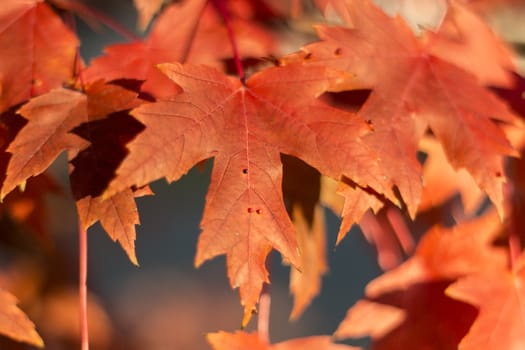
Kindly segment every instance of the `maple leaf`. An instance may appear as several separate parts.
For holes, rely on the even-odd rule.
[[[413,256],[403,264],[379,277],[367,285],[365,293],[368,298],[359,302],[350,309],[334,335],[338,338],[373,336],[373,349],[403,349],[411,347],[429,349],[455,349],[474,321],[476,313],[472,307],[446,296],[444,290],[457,278],[487,271],[499,271],[506,266],[507,254],[504,250],[490,245],[499,232],[500,222],[496,212],[491,210],[483,216],[447,229],[436,226],[424,235]]]
[[[459,348],[467,350],[472,349],[520,349],[525,347],[525,286],[525,256],[523,253],[511,271],[504,269],[493,269],[487,270],[461,278],[447,288],[446,294],[453,298],[470,304],[479,308],[479,315],[467,334],[459,344]]]
[[[516,155],[500,127],[493,122],[492,118],[511,123],[515,118],[505,104],[486,89],[480,85],[476,77],[463,69],[433,54],[431,40],[416,37],[400,17],[390,18],[369,1],[348,1],[346,11],[351,18],[350,28],[339,26],[318,26],[317,31],[322,41],[306,46],[303,53],[293,55],[282,60],[283,64],[299,60],[318,65],[324,65],[347,72],[347,77],[342,77],[331,88],[335,90],[360,89],[367,88],[373,91],[358,113],[365,119],[372,121],[376,131],[365,138],[366,142],[385,156],[380,163],[398,188],[407,205],[410,214],[414,217],[421,195],[421,167],[416,157],[418,143],[428,126],[442,144],[450,164],[456,169],[463,167],[467,169],[480,188],[484,190],[503,216],[503,156]]]
[[[140,223],[139,217],[134,198],[145,193],[136,192],[129,188],[125,189],[107,198],[102,197],[102,192],[113,176],[115,170],[125,156],[126,152],[124,145],[143,129],[142,125],[129,116],[126,111],[141,104],[136,93],[116,85],[99,82],[89,87],[86,91],[87,97],[87,114],[89,122],[78,127],[71,132],[90,141],[90,146],[78,152],[70,152],[69,156],[71,165],[70,176],[71,189],[76,202],[81,229],[86,230],[98,220],[113,241],[118,241],[133,264],[138,264],[135,254],[135,241],[136,233],[135,226]]]
[[[3,290],[0,290],[0,333],[13,339],[33,345],[41,348],[45,345],[43,341],[36,331],[33,323],[28,318],[24,312],[17,307],[17,300],[13,295]]]
[[[402,291],[397,290],[385,293],[369,301],[359,302],[351,308],[335,333],[335,339],[372,337],[372,344],[371,349],[380,350],[423,349],[430,350],[450,350],[457,349],[458,344],[470,327],[476,316],[476,308],[448,297],[443,292],[450,282],[446,280],[414,284]]]
[[[111,177],[114,170],[124,156],[126,151],[117,152],[119,143],[127,141],[141,129],[133,120],[127,123],[127,128],[117,125],[118,132],[100,132],[93,126],[92,134],[89,130],[80,136],[73,132],[74,128],[90,120],[94,122],[116,112],[130,109],[140,104],[136,93],[115,85],[105,84],[99,81],[89,86],[85,94],[67,89],[55,89],[46,94],[33,98],[17,112],[29,120],[6,149],[11,155],[1,193],[3,197],[17,186],[25,183],[29,177],[38,175],[48,168],[60,153],[68,150],[73,165],[84,172],[78,177],[78,171],[71,174],[71,183],[77,204],[81,226],[86,229],[99,220],[112,239],[120,242],[132,262],[137,263],[134,251],[135,230],[134,226],[139,223],[133,192],[129,189],[122,189],[121,193],[115,193],[113,197],[104,199],[100,197],[105,186]],[[101,138],[106,140],[111,137],[110,151],[99,144]],[[97,142],[97,145],[89,145],[86,139]]]
[[[50,8],[47,4],[40,0],[21,1],[17,0],[4,0],[0,9],[0,46],[9,50],[9,54],[3,54],[0,58],[0,112],[29,99],[34,96],[45,93],[54,88],[58,88],[74,75],[76,53],[79,43],[76,37]]]
[[[511,73],[515,69],[513,52],[493,31],[485,20],[481,18],[465,4],[462,4],[458,1],[450,1],[446,15],[437,32],[427,32],[428,39],[431,43],[428,47],[429,53],[454,64],[475,75],[483,85],[510,87],[513,81]]]
[[[227,254],[228,274],[232,287],[239,287],[246,321],[257,303],[263,282],[268,282],[267,272],[264,266],[267,254],[273,246],[295,266],[300,265],[294,230],[284,207],[281,190],[281,168],[280,153],[288,154],[303,160],[323,173],[336,178],[343,175],[387,191],[382,175],[377,173],[376,156],[361,144],[361,136],[371,132],[370,126],[350,113],[335,109],[315,99],[328,85],[325,68],[296,65],[268,69],[251,77],[245,85],[209,67],[177,64],[163,64],[159,68],[182,88],[183,92],[170,100],[144,105],[131,112],[147,128],[128,145],[130,153],[117,171],[117,177],[106,192],[108,196],[133,185],[141,186],[165,176],[169,182],[177,179],[202,160],[214,157],[214,165],[206,202],[196,257],[196,266],[220,254]],[[289,134],[299,135],[290,139]]]
[[[126,155],[125,144],[143,129],[142,125],[125,113],[116,113],[120,110],[126,110],[132,105],[136,105],[136,94],[117,87],[110,87],[102,90],[110,92],[109,96],[113,96],[117,93],[126,96],[120,104],[116,104],[107,109],[107,104],[102,108],[91,108],[89,115],[95,119],[97,110],[106,117],[101,119],[96,119],[75,129],[75,134],[85,138],[89,138],[91,145],[76,155],[70,155],[71,161],[70,179],[73,196],[76,200],[78,215],[82,229],[86,230],[98,220],[113,241],[118,241],[133,264],[138,264],[135,254],[135,225],[140,224],[139,215],[135,202],[135,197],[145,194],[127,188],[105,199],[102,193],[114,174],[115,170]]]
[[[86,147],[88,143],[83,139],[69,132],[73,128],[87,119],[87,100],[84,94],[66,89],[60,88],[53,90],[46,94],[33,98],[17,112],[29,121],[19,133],[7,149],[12,155],[7,168],[6,177],[3,184],[0,197],[4,198],[12,189],[19,185],[23,185],[28,178],[42,173],[56,158],[62,152],[69,149],[81,149]]]
[[[178,88],[155,68],[155,64],[166,62],[183,60],[190,49],[199,18],[207,1],[203,0],[196,1],[186,1],[182,4],[175,4],[166,9],[157,20],[146,40],[123,44],[111,45],[105,48],[105,55],[93,60],[84,72],[85,79],[89,81],[102,79],[111,80],[126,78],[147,81],[141,86],[141,90],[158,97],[173,95]],[[173,23],[177,23],[177,30],[173,30]]]
[[[155,23],[148,37],[143,41],[122,44],[112,45],[105,48],[105,55],[93,60],[88,68],[84,72],[85,79],[89,81],[104,79],[108,81],[125,78],[129,79],[144,80],[141,90],[157,98],[164,98],[174,95],[178,90],[176,86],[160,72],[156,69],[155,64],[177,61],[186,61],[211,65],[220,66],[219,60],[231,57],[232,53],[228,40],[226,30],[217,16],[207,4],[207,0],[192,0],[178,4],[174,4],[164,10]],[[259,57],[267,56],[273,44],[272,40],[266,33],[256,28],[247,21],[233,21],[239,53],[242,57],[249,56]],[[173,30],[173,23],[177,23],[177,30]]]
[[[295,349],[314,350],[357,350],[361,348],[338,344],[333,343],[331,337],[327,336],[316,336],[294,339],[274,344],[268,344],[261,339],[257,333],[235,332],[236,333],[219,332],[217,333],[211,333],[207,335],[207,340],[212,346],[214,350],[243,350],[247,349],[254,350],[291,350]]]
[[[47,237],[47,227],[46,223],[47,215],[46,195],[49,193],[62,193],[59,187],[47,174],[43,174],[28,182],[23,191],[15,191],[4,199],[0,206],[0,212],[3,215],[8,215],[19,224],[23,225],[42,237]],[[7,166],[11,155],[6,150],[6,149],[26,123],[25,119],[15,113],[14,108],[12,108],[0,115],[0,175],[0,183],[4,183]]]

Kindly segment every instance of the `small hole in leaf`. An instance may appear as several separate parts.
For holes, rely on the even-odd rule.
[[[262,210],[260,209],[256,209],[256,214],[260,215],[262,212]]]
[[[312,56],[312,54],[311,53],[307,53],[304,57],[305,60],[307,60],[311,58]]]
[[[342,54],[342,50],[341,48],[337,48],[334,52],[335,55],[338,56]]]
[[[242,168],[242,173],[245,174],[249,173],[248,172],[248,169],[244,168],[243,170]]]
[[[251,208],[247,208],[247,212],[250,213],[254,212],[253,211],[253,208],[249,207]]]

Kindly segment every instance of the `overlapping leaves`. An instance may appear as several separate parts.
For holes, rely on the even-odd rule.
[[[401,251],[392,260],[385,259],[396,243],[384,227],[391,227],[405,208],[413,219],[420,210],[440,205],[460,190],[469,215],[477,209],[482,198],[474,183],[493,201],[502,218],[510,208],[505,202],[504,157],[518,154],[508,142],[500,125],[517,122],[515,114],[483,84],[511,87],[511,58],[508,50],[473,11],[458,1],[448,1],[447,13],[435,31],[416,36],[400,17],[389,17],[369,1],[317,1],[323,9],[335,11],[344,22],[340,26],[317,25],[320,41],[306,46],[302,52],[281,59],[282,66],[262,69],[244,82],[225,74],[226,60],[234,56],[223,21],[207,1],[183,1],[165,7],[145,40],[111,46],[81,74],[77,53],[78,39],[46,2],[9,0],[0,8],[0,46],[11,50],[0,58],[0,109],[7,136],[2,134],[2,166],[7,168],[1,198],[45,171],[61,152],[69,153],[71,185],[83,230],[99,220],[110,236],[119,242],[135,264],[135,225],[140,223],[134,197],[150,194],[147,184],[162,177],[174,182],[202,160],[213,159],[214,164],[195,260],[197,266],[218,255],[226,255],[228,275],[232,287],[239,287],[246,325],[257,304],[263,283],[270,283],[265,258],[275,248],[293,265],[291,288],[296,298],[292,316],[296,318],[320,289],[320,277],[327,269],[320,202],[333,203],[319,187],[321,173],[339,182],[338,192],[346,201],[336,205],[343,217],[338,242],[354,223],[360,223],[367,237],[377,245],[383,268],[399,263]],[[377,349],[434,346],[439,348],[500,346],[494,339],[505,339],[507,347],[523,346],[523,256],[510,269],[505,265],[504,250],[491,246],[500,225],[494,212],[451,229],[435,228],[427,233],[411,259],[368,285],[366,298],[353,307],[335,335],[339,337],[371,335]],[[345,349],[326,337],[313,337],[270,345],[251,333],[219,333],[208,336],[215,349],[259,348],[264,349],[322,348]],[[234,16],[231,23],[241,58],[265,56],[276,46],[271,35],[254,21],[255,15]],[[312,187],[302,172],[295,177],[306,181],[298,197],[285,180],[286,208],[283,193],[283,154],[302,160],[315,172]],[[318,99],[325,91],[344,91],[367,88],[371,93],[356,113],[332,107]],[[41,342],[29,322],[15,321],[23,326],[20,334],[1,323],[0,332],[40,346]],[[161,6],[163,1],[136,1],[143,30]],[[393,229],[405,253],[410,251],[411,238],[399,226]],[[8,294],[0,310],[18,319],[23,318]],[[449,186],[436,186],[445,167]],[[28,124],[9,122],[15,110]],[[486,334],[495,319],[499,322],[488,340]],[[129,79],[142,82],[140,89],[131,89]],[[428,157],[423,165],[416,152],[423,151]],[[450,322],[451,309],[462,314]],[[250,2],[244,1],[237,8],[250,8]],[[509,211],[516,217],[519,207]],[[76,84],[71,78],[83,75]]]

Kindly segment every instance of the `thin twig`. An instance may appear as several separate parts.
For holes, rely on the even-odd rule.
[[[232,48],[234,57],[234,60],[238,75],[240,80],[243,85],[245,84],[245,75],[238,49],[235,36],[229,15],[228,11],[225,5],[224,0],[211,0],[221,15],[225,23]]]
[[[264,282],[262,291],[259,299],[258,312],[257,328],[260,340],[266,343],[269,343],[269,334],[270,312],[271,302],[270,289],[270,285],[265,283]]]
[[[89,350],[88,329],[87,306],[87,255],[88,247],[87,236],[87,232],[79,226],[79,280],[80,316],[81,350]]]
[[[258,311],[257,328],[259,337],[262,342],[269,344],[270,342],[269,330],[270,318],[271,305],[270,284],[266,283],[263,283],[263,287],[259,298]],[[270,274],[273,266],[272,259],[272,253],[270,252],[266,259],[266,269]]]

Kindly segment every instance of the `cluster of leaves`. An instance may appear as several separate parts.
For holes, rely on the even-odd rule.
[[[72,0],[6,0],[0,10],[0,46],[7,51],[0,56],[0,113],[2,156],[2,211],[42,232],[42,197],[55,188],[43,173],[64,150],[68,154],[71,186],[82,231],[99,221],[110,237],[119,242],[135,265],[135,226],[140,222],[134,198],[152,194],[147,184],[160,178],[176,181],[198,163],[213,158],[213,168],[194,265],[224,254],[231,288],[239,288],[246,326],[257,307],[264,284],[271,283],[265,260],[274,248],[291,267],[290,287],[295,299],[291,317],[298,317],[320,290],[322,276],[327,270],[322,206],[328,206],[342,216],[338,243],[354,224],[359,224],[366,237],[377,247],[379,264],[388,271],[368,285],[365,298],[353,306],[335,333],[337,339],[371,336],[374,349],[411,348],[448,349],[513,349],[525,347],[525,289],[525,257],[520,246],[525,230],[521,226],[524,165],[519,159],[523,142],[519,98],[510,109],[511,92],[521,93],[510,49],[492,32],[477,10],[504,3],[500,1],[435,1],[443,7],[437,22],[417,32],[400,15],[390,16],[368,0],[317,0],[315,6],[324,16],[315,27],[318,39],[295,53],[282,54],[275,24],[306,15],[301,3],[246,0],[189,0],[163,5],[163,1],[135,1],[140,14],[140,26],[145,29],[155,14],[160,12],[145,39],[106,47],[104,55],[85,65],[81,59],[71,13],[90,18],[90,9]],[[254,349],[352,349],[326,336],[298,339],[272,345],[257,333],[218,333],[207,336],[215,350]],[[0,333],[41,347],[42,341],[8,292],[1,292]],[[406,262],[401,259],[414,250],[413,233],[420,218],[432,224]],[[32,193],[22,191],[27,184],[39,184]],[[418,3],[391,0],[398,7]],[[464,204],[458,207],[457,193]]]

